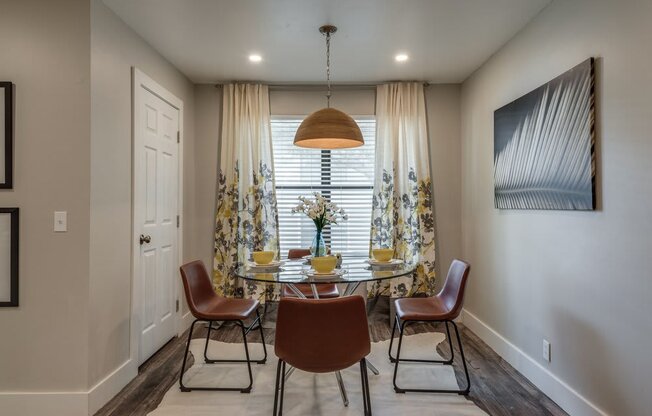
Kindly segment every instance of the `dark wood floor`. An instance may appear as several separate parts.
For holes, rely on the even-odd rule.
[[[462,340],[471,377],[472,387],[468,399],[491,415],[567,415],[558,406],[501,358],[473,333],[460,325]],[[95,416],[143,416],[156,408],[169,388],[177,383],[187,335],[172,340],[139,368],[139,375],[133,380],[113,399],[97,412]],[[387,298],[382,298],[374,304],[370,305],[369,321],[372,341],[388,340],[392,331],[387,316],[389,307]],[[224,327],[211,335],[213,339],[225,342],[241,342],[241,333],[238,327]],[[407,328],[408,333],[418,333],[430,331],[444,331],[443,327],[423,324]],[[460,385],[464,385],[463,373],[459,370],[461,366],[460,355],[456,348],[455,360],[456,372]],[[265,329],[265,336],[267,344],[273,344],[274,329]],[[255,342],[260,342],[259,331],[252,331],[248,339]],[[205,338],[205,330],[203,327],[195,333],[197,338]],[[442,343],[442,355],[449,355],[447,343]],[[268,311],[269,320],[274,318],[274,311]]]

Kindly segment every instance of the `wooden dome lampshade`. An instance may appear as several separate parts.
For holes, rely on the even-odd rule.
[[[324,108],[313,113],[303,120],[296,133],[294,140],[294,145],[305,148],[336,149],[352,148],[364,145],[364,140],[360,129],[356,122],[347,114],[339,110],[332,108]]]
[[[364,145],[364,140],[360,129],[356,122],[347,114],[339,110],[330,107],[331,90],[330,73],[330,45],[331,35],[337,31],[336,27],[332,25],[325,25],[319,28],[320,33],[326,36],[326,74],[328,91],[326,95],[327,101],[327,107],[310,114],[300,125],[295,135],[294,144],[299,147],[325,149],[341,149],[358,147]]]

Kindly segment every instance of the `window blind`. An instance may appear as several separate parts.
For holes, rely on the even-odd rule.
[[[312,221],[302,214],[292,214],[291,209],[299,203],[298,196],[313,197],[312,192],[320,192],[347,212],[349,216],[348,220],[324,230],[324,239],[333,252],[338,252],[345,256],[364,256],[368,254],[369,246],[375,158],[375,118],[355,118],[361,129],[365,142],[363,146],[351,149],[327,150],[301,148],[293,145],[294,136],[302,120],[298,117],[273,117],[271,122],[276,190],[279,218],[279,233],[281,254],[284,258],[290,248],[309,248],[315,235],[315,227]]]

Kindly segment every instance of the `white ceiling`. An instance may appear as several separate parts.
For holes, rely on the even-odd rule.
[[[458,83],[466,78],[535,16],[551,0],[238,0],[104,0],[105,4],[191,80],[199,83],[238,80],[297,83],[323,83],[325,76],[325,41],[317,27],[327,23],[336,25],[338,29],[332,40],[331,78],[338,83],[371,82],[394,80],[421,80],[438,83]],[[408,53],[409,61],[397,64],[392,57],[399,52]],[[250,63],[247,56],[252,53],[262,54],[263,60],[259,65]]]

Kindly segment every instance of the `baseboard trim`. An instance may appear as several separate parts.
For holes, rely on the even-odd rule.
[[[181,337],[186,330],[190,327],[194,318],[191,312],[185,312],[187,313],[183,314],[179,322],[178,332],[178,336]]]
[[[88,394],[85,392],[0,392],[0,407],[3,415],[24,416],[61,415],[72,416],[88,416]]]
[[[129,359],[121,365],[90,389],[88,393],[88,415],[93,415],[115,396],[132,380],[138,375],[138,367],[134,361]]]
[[[137,375],[138,369],[133,360],[127,360],[88,391],[70,392],[0,392],[0,407],[2,415],[23,416],[61,415],[72,416],[89,416],[94,414],[120,391]]]
[[[464,309],[462,313],[462,321],[465,326],[479,337],[498,354],[568,413],[575,416],[609,416],[608,414],[579,393],[566,383],[489,326],[468,310]]]

